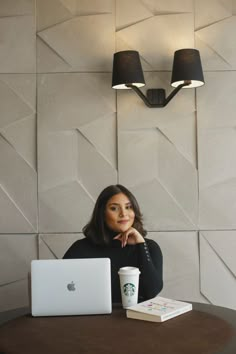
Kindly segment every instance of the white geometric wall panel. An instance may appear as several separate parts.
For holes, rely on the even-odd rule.
[[[118,93],[118,100],[119,154],[119,181],[132,190],[138,199],[143,210],[148,230],[189,230],[196,229],[197,225],[198,194],[196,160],[196,153],[195,149],[196,141],[195,135],[196,131],[194,93],[190,90],[184,90],[163,109],[148,109],[144,104],[133,92],[126,91]],[[169,75],[163,73],[159,73],[154,75],[146,74],[147,81],[151,86],[155,80],[158,87],[168,87]]]
[[[229,18],[233,13],[233,4],[235,0],[200,0],[196,0],[194,1],[195,11],[195,28],[198,29],[202,28],[215,23],[220,22],[226,18]]]
[[[198,237],[197,232],[150,232],[147,237],[155,240],[160,245],[163,255],[164,286],[160,294],[161,296],[184,300],[200,302],[208,302],[200,293],[199,274],[199,258]]]
[[[35,112],[36,84],[35,75],[25,74],[0,75],[0,104],[1,108],[0,123],[0,163],[1,167],[0,182],[0,232],[5,233],[33,232],[37,231],[37,185],[36,162],[36,131]]]
[[[40,75],[38,82],[38,140],[39,186],[40,208],[40,232],[70,232],[79,231],[89,220],[95,200],[102,189],[109,185],[117,182],[116,139],[115,92],[110,87],[111,76],[107,74],[53,74],[51,75]]]
[[[200,240],[200,254],[201,276],[201,292],[210,302],[219,306],[230,307],[228,308],[236,309],[236,260],[235,256],[236,244],[236,231],[201,231]]]
[[[116,0],[116,27],[118,30],[122,28],[127,27],[134,24],[157,15],[161,15],[182,13],[191,13],[193,10],[193,2],[188,0],[157,0],[130,0],[128,1],[124,0]]]
[[[142,61],[143,69],[148,71],[159,70],[171,70],[172,66],[174,51],[181,48],[190,48],[194,47],[194,26],[193,15],[188,13],[189,14],[168,14],[154,15],[122,28],[116,32],[116,51],[125,50],[129,50],[131,49],[139,51]],[[161,35],[156,36],[157,32]],[[157,48],[157,50],[153,50],[153,48]]]
[[[202,0],[198,1],[196,0],[195,3],[196,8],[195,13],[195,30],[196,46],[200,51],[204,70],[231,70],[236,68],[236,46],[232,35],[236,30],[236,18],[233,7],[234,1],[226,0],[211,0],[206,2]]]
[[[37,62],[38,72],[99,71],[111,71],[112,57],[115,48],[114,33],[115,30],[113,8],[113,1],[96,1],[82,2],[78,0],[72,1],[68,0],[58,1],[44,1],[38,0],[37,3],[39,5],[37,15]]]
[[[28,274],[30,270],[30,261],[33,259],[37,259],[37,242],[36,235],[30,234],[26,235],[20,234],[22,235],[0,235],[0,247],[1,251],[0,264],[0,311],[7,310],[13,308],[26,306],[29,304],[28,299]]]
[[[197,92],[198,116],[198,141],[199,163],[199,224],[201,229],[231,229],[236,227],[236,156],[234,152],[236,151],[236,133],[235,129],[236,121],[235,113],[236,109],[236,102],[235,98],[236,86],[236,72],[220,72],[216,73],[206,73],[205,77],[207,85]]]
[[[10,0],[12,1],[6,0],[1,0],[0,12],[1,16],[16,16],[33,15],[35,12],[35,0]]]
[[[76,234],[43,234],[39,235],[39,259],[61,259],[72,244],[77,240],[84,238],[84,236],[81,232]]]
[[[0,50],[0,73],[32,73],[36,71],[35,32],[36,31],[34,14],[35,12],[35,0],[14,0],[10,1],[6,0],[1,0],[0,7],[0,31],[1,35]]]

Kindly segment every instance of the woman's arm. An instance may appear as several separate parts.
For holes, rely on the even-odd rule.
[[[147,239],[145,243],[141,243],[137,245],[139,254],[139,258],[138,260],[139,264],[139,268],[141,272],[140,277],[140,281],[139,292],[140,302],[154,297],[162,290],[163,286],[163,258],[161,250],[159,246],[155,241]]]
[[[126,246],[127,244],[132,245],[136,244],[138,251],[138,260],[139,268],[141,272],[140,277],[139,296],[141,301],[155,297],[162,289],[163,285],[163,259],[161,249],[155,241],[149,239],[145,240],[139,232],[134,228],[132,227],[125,232],[118,234],[114,239],[120,240],[122,248]]]

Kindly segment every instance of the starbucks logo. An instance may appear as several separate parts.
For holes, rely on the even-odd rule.
[[[124,294],[127,296],[133,296],[135,293],[136,288],[134,284],[130,283],[126,283],[123,287]]]

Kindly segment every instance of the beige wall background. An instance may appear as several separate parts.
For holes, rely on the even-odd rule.
[[[135,193],[143,211],[145,224],[150,236],[160,244],[164,257],[164,283],[163,296],[192,301],[207,302],[236,309],[236,115],[236,47],[235,43],[236,23],[236,1],[224,0],[49,0],[1,0],[0,5],[0,253],[0,311],[28,305],[28,274],[31,258],[60,258],[74,240],[82,237],[81,230],[89,218],[95,201],[100,191],[109,184],[122,183]],[[129,49],[139,50],[148,87],[163,87],[169,92],[172,61],[174,50],[193,46],[200,50],[206,83],[204,87],[195,90],[182,90],[165,108],[149,110],[133,92],[117,92],[111,89],[112,56],[115,51]]]

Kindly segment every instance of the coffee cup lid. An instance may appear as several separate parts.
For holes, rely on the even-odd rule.
[[[118,274],[121,275],[133,275],[140,274],[139,268],[135,267],[127,266],[125,267],[123,267],[119,269]]]

